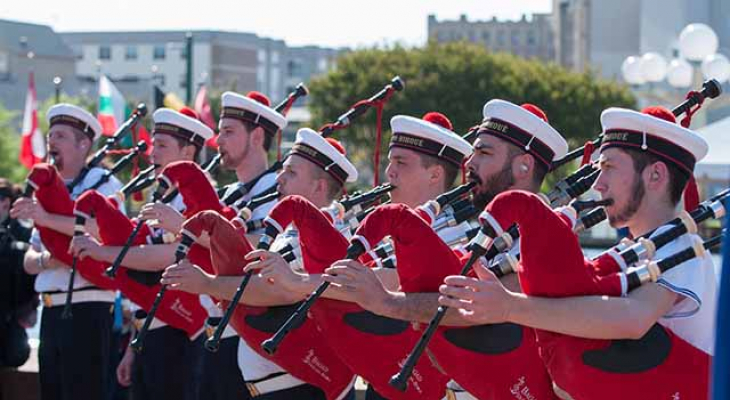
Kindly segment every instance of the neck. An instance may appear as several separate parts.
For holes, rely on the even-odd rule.
[[[631,218],[627,226],[633,237],[637,237],[647,233],[655,229],[678,216],[680,211],[679,206],[675,207],[671,207],[662,202],[645,202],[641,209]],[[650,208],[646,204],[653,204]]]
[[[445,191],[440,188],[442,187],[431,186],[421,189],[418,194],[420,196],[415,200],[415,204],[407,204],[409,207],[414,208],[424,204],[428,201],[436,199],[436,197],[445,192]]]
[[[237,168],[236,166],[235,172],[239,182],[245,183],[250,181],[265,171],[268,167],[268,163],[265,152],[263,155],[256,153],[252,153],[241,162]]]
[[[533,183],[531,179],[527,180],[515,181],[513,185],[508,190],[520,190],[529,192],[534,193],[539,193],[540,186]]]
[[[85,165],[83,161],[79,162],[75,162],[64,160],[63,169],[59,170],[59,173],[63,179],[73,179],[79,175],[84,165]]]

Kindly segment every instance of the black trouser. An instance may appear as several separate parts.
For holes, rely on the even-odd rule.
[[[132,367],[132,381],[131,392],[133,400],[162,400],[166,399],[175,400],[190,399],[194,397],[194,392],[193,388],[197,378],[194,376],[195,356],[194,342],[190,342],[185,331],[168,326],[158,328],[148,331],[144,341],[142,350],[136,354]]]
[[[106,399],[108,392],[108,370],[111,328],[113,323],[111,310],[112,302],[85,302],[72,305],[73,318],[61,319],[64,305],[43,308],[40,333],[39,363],[41,390],[41,399],[49,400]]]
[[[261,395],[254,398],[257,400],[325,400],[326,398],[324,392],[316,386],[305,384],[288,389],[281,390]]]
[[[221,340],[218,352],[210,352],[204,348],[205,334],[201,340],[196,341],[197,349],[199,356],[199,376],[198,399],[213,400],[245,400],[251,398],[238,365],[237,355],[240,338],[236,336],[229,337]]]

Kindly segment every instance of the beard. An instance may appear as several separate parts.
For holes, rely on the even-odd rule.
[[[230,152],[225,152],[225,156],[221,156],[221,165],[225,168],[230,170],[234,170],[240,166],[244,161],[248,155],[249,149],[249,145],[250,144],[246,143],[243,149],[238,156],[234,157]]]
[[[499,194],[507,190],[514,185],[514,176],[513,176],[510,163],[505,163],[499,172],[491,176],[485,181],[484,181],[475,173],[471,171],[467,174],[469,180],[477,182],[478,185],[484,187],[484,191],[474,191],[472,203],[478,210],[482,210]]]
[[[627,204],[613,215],[608,215],[609,222],[612,227],[621,227],[625,224],[635,215],[638,210],[645,195],[645,189],[641,177],[637,175],[634,178],[631,188],[631,195]]]

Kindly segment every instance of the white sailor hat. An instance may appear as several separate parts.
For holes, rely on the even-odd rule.
[[[392,133],[390,147],[401,147],[439,158],[458,166],[461,166],[463,159],[471,154],[473,150],[471,145],[465,140],[453,132],[453,128],[450,121],[442,113],[431,112],[424,115],[423,119],[402,115],[394,116],[390,122]]]
[[[166,134],[189,142],[200,148],[202,148],[207,140],[213,137],[214,133],[211,129],[200,121],[169,108],[162,108],[155,111],[153,115],[154,125],[153,134]]]
[[[269,99],[261,93],[252,91],[245,96],[232,92],[226,92],[222,94],[221,113],[220,118],[232,118],[256,124],[262,127],[266,133],[273,135],[279,130],[283,129],[287,124],[287,120],[282,114],[271,108]]]
[[[93,142],[101,135],[102,129],[101,125],[95,117],[84,109],[74,105],[63,103],[52,106],[47,113],[47,118],[51,127],[57,124],[61,124],[70,126],[80,130],[90,138]]]
[[[297,133],[295,141],[290,154],[294,155],[298,155],[307,159],[326,171],[340,183],[356,181],[358,176],[357,170],[351,162],[346,158],[345,151],[341,144],[334,139],[322,137],[319,133],[309,128],[301,128]]]
[[[694,169],[695,163],[705,157],[708,151],[708,143],[698,134],[677,124],[673,114],[668,110],[661,107],[650,107],[641,112],[620,108],[610,108],[603,111],[601,115],[603,134],[601,150],[612,147],[630,148],[649,152],[678,167],[681,171],[691,174]]]
[[[562,158],[567,154],[568,146],[566,141],[548,122],[547,116],[539,107],[529,104],[518,105],[501,99],[493,99],[486,103],[483,109],[483,120],[478,131],[478,135],[485,134],[496,136],[513,144],[531,155],[549,168],[553,162]]]

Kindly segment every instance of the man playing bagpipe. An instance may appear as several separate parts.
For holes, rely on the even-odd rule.
[[[315,320],[328,331],[336,331],[340,334],[328,338],[330,343],[357,374],[361,375],[369,384],[367,398],[441,398],[444,394],[444,386],[448,378],[428,362],[419,366],[419,386],[404,394],[399,393],[387,387],[387,370],[383,364],[393,356],[400,357],[391,350],[402,347],[399,343],[414,343],[417,333],[408,327],[404,330],[399,329],[403,321],[384,321],[376,315],[363,311],[361,307],[344,296],[325,292],[324,296],[343,301],[337,302],[324,299],[322,307],[315,306]],[[429,113],[422,119],[404,116],[394,117],[391,123],[394,134],[389,155],[390,162],[387,171],[390,183],[396,187],[391,193],[391,201],[404,202],[415,207],[437,196],[449,188],[458,174],[462,159],[472,151],[469,144],[451,131],[451,125],[446,117],[438,113]],[[267,265],[251,264],[248,268],[262,269],[261,275],[270,276],[289,290],[304,296],[312,292],[322,281],[323,267],[319,270],[304,262],[310,276],[299,280],[291,274],[287,274],[282,265],[271,263]],[[329,224],[328,232],[307,230],[306,240],[319,261],[327,259],[336,260],[345,254],[334,255],[336,247],[330,241],[334,235],[341,242],[344,237]],[[379,268],[375,279],[394,290],[401,284],[399,274],[391,269]],[[380,346],[388,342],[389,349]],[[395,361],[387,367],[396,367]],[[386,326],[382,331],[376,326]]]
[[[342,379],[333,376],[345,376],[344,386],[337,388],[337,393],[315,387],[294,376],[298,371],[286,371],[271,360],[262,356],[258,341],[250,340],[248,332],[254,331],[263,324],[278,324],[277,319],[266,322],[273,317],[279,306],[286,306],[283,310],[291,309],[290,305],[302,300],[302,296],[285,289],[275,278],[254,274],[248,284],[238,307],[240,311],[245,304],[248,312],[244,329],[238,328],[240,333],[249,344],[240,346],[240,367],[252,395],[264,399],[313,399],[328,398],[342,398],[349,396],[354,378],[344,365],[337,363],[338,372],[331,364],[327,369],[335,386]],[[317,207],[326,207],[340,195],[345,181],[355,181],[358,172],[344,155],[344,149],[338,141],[329,138],[325,139],[312,130],[305,128],[298,131],[296,141],[277,178],[278,190],[281,196],[297,195],[308,199]],[[199,267],[185,261],[168,268],[162,280],[176,289],[208,294],[216,298],[230,300],[241,282],[241,276],[215,276],[204,273]],[[244,256],[248,259],[261,259],[260,264],[278,263],[288,269],[293,268],[275,251],[290,244],[297,245],[297,230],[289,228],[271,245],[272,252],[257,251]],[[211,244],[215,246],[216,236],[211,238]],[[233,258],[242,258],[245,254],[236,254]],[[304,348],[309,344],[299,343]],[[320,362],[326,362],[326,358],[321,358]],[[322,341],[318,334],[315,339]],[[244,271],[239,268],[238,275]]]
[[[196,326],[193,317],[191,325],[181,326],[178,320],[171,320],[165,315],[155,319],[151,325],[144,351],[137,353],[129,346],[117,369],[117,378],[121,385],[130,386],[132,395],[139,399],[164,398],[194,398],[195,383],[199,378],[195,370],[196,350],[193,340],[200,332],[203,326]],[[151,295],[158,290],[154,286],[159,278],[159,271],[171,262],[176,244],[172,242],[177,231],[170,232],[174,227],[174,220],[181,219],[186,206],[183,197],[179,194],[167,204],[146,204],[141,213],[139,223],[147,224],[148,228],[136,238],[135,246],[130,248],[122,263],[127,270],[119,271],[114,278],[123,294],[134,301],[139,301],[135,291],[144,290]],[[198,120],[192,110],[184,109],[180,112],[162,108],[154,113],[153,145],[149,160],[161,170],[171,164],[181,161],[195,161],[206,140],[213,136],[213,131]],[[82,259],[87,257],[107,263],[113,263],[122,249],[121,245],[126,242],[133,225],[108,202],[97,194],[87,193],[78,200],[76,206],[77,212],[94,214],[100,226],[101,242],[87,236],[75,238],[72,244],[72,251]],[[180,309],[193,310],[199,309],[197,315],[203,315],[203,311],[194,295],[186,299],[178,299]],[[146,314],[145,310],[139,309],[134,313],[135,325],[139,330]],[[148,308],[150,304],[139,304],[144,308]],[[126,223],[126,230],[121,223]]]
[[[507,289],[481,266],[476,267],[480,279],[450,276],[442,288],[441,304],[457,308],[464,318],[479,323],[514,322],[535,328],[542,357],[561,397],[567,399],[641,399],[645,398],[704,399],[708,396],[708,377],[713,348],[713,318],[716,306],[716,278],[709,253],[697,252],[697,256],[665,272],[658,271],[656,262],[624,272],[618,257],[604,256],[592,261],[584,259],[577,240],[564,219],[529,194],[516,191],[499,195],[485,209],[484,219],[495,234],[515,222],[519,227],[521,243],[521,264],[517,271],[524,294],[517,294]],[[656,107],[642,112],[613,108],[604,111],[601,116],[604,133],[600,161],[600,173],[594,187],[603,197],[614,202],[605,208],[611,225],[616,228],[626,227],[637,241],[636,248],[649,259],[660,260],[688,247],[702,248],[702,241],[688,228],[659,248],[651,241],[671,229],[666,223],[679,217],[677,224],[692,224],[692,217],[680,210],[682,193],[695,165],[707,152],[707,142],[697,134],[676,124],[673,115],[665,109]],[[644,270],[650,272],[635,286],[631,277]]]
[[[477,182],[473,199],[475,206],[482,208],[499,193],[514,188],[537,192],[552,161],[566,155],[567,143],[549,124],[543,111],[532,105],[518,106],[502,100],[493,100],[484,105],[483,120],[473,147],[474,152],[466,162],[469,180]],[[552,398],[549,379],[539,363],[532,330],[512,324],[502,324],[493,326],[475,326],[472,330],[442,329],[436,334],[431,345],[432,354],[447,373],[461,385],[449,384],[449,397],[466,398],[468,394],[460,391],[458,386],[464,387],[473,396],[486,399],[513,399],[515,386],[528,387],[535,399]],[[385,289],[377,280],[371,270],[354,261],[341,261],[330,268],[326,279],[336,285],[335,291],[342,291],[344,295],[349,295],[363,307],[379,315],[406,320],[426,323],[430,321],[438,305],[437,287],[410,293]],[[446,262],[442,264],[436,259],[430,259],[424,254],[425,260],[408,260],[419,269],[444,268],[443,273],[447,275]],[[456,312],[448,312],[441,325],[477,325],[462,318]],[[479,346],[471,340],[448,339],[460,335],[468,337],[469,333],[495,337]],[[513,290],[520,290],[515,277],[506,275],[503,283]],[[433,236],[423,233],[423,246],[428,249]],[[485,367],[493,372],[484,375]]]
[[[37,274],[35,289],[42,294],[44,305],[41,321],[39,359],[41,393],[42,399],[105,398],[108,386],[107,366],[109,362],[110,340],[112,324],[111,310],[114,300],[114,294],[96,287],[79,275],[75,275],[72,283],[74,292],[71,307],[73,318],[63,319],[62,315],[71,277],[70,266],[60,261],[48,251],[38,231],[40,227],[67,239],[74,234],[74,216],[51,213],[45,210],[51,204],[41,205],[37,199],[21,198],[16,201],[10,214],[13,218],[32,219],[36,228],[31,239],[31,247],[26,254],[23,267],[30,274]],[[82,171],[94,142],[101,133],[101,126],[93,116],[81,108],[67,104],[59,104],[49,109],[47,116],[50,124],[47,146],[49,155],[55,162],[55,168],[66,184],[71,183]],[[71,198],[76,198],[101,179],[105,172],[103,168],[93,167],[71,191]],[[120,182],[112,176],[109,181],[97,188],[102,194],[111,195],[121,188]],[[97,231],[94,221],[88,221],[86,229],[95,236]],[[68,191],[60,195],[69,196]]]

